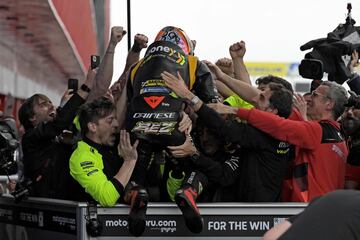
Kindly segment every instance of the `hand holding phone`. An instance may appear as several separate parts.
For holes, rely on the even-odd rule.
[[[93,69],[97,68],[100,64],[100,56],[96,55],[91,55],[91,69]]]
[[[77,92],[78,88],[78,79],[74,79],[70,78],[68,80],[68,89],[73,91],[71,92],[73,93]]]

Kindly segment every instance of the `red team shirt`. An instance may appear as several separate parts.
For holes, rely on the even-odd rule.
[[[255,109],[239,109],[237,114],[240,118],[245,120],[250,124],[257,128],[282,141],[285,141],[295,146],[295,157],[291,169],[292,177],[284,182],[283,197],[283,201],[302,202],[307,202],[328,192],[344,188],[346,159],[348,155],[348,151],[345,140],[341,133],[339,124],[335,121],[330,120],[312,121],[297,121],[283,118],[271,113],[266,112]]]

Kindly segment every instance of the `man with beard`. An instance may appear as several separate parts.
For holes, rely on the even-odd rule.
[[[345,111],[341,118],[341,124],[344,131],[348,139],[349,150],[349,154],[347,159],[346,174],[346,178],[345,187],[352,189],[358,189],[360,185],[360,96],[359,96],[352,92],[350,92],[351,96],[347,102]]]
[[[72,95],[67,91],[63,97],[70,98],[63,108],[56,110],[53,104],[49,98],[42,94],[35,94],[31,97],[25,100],[19,110],[19,119],[25,130],[22,140],[24,174],[25,180],[34,182],[30,195],[36,197],[59,198],[68,198],[67,193],[63,187],[68,187],[63,183],[67,183],[66,172],[67,162],[62,161],[61,155],[68,154],[70,157],[71,148],[64,152],[64,148],[61,144],[61,135],[71,124],[76,115],[79,106],[83,104],[88,96],[93,84],[94,78],[96,73],[95,70],[90,70],[84,83],[77,92]]]
[[[344,111],[344,105],[347,101],[347,94],[345,89],[341,86],[333,82],[325,81],[316,89],[312,93],[308,109],[308,114],[312,116],[313,121],[295,121],[283,118],[255,109],[250,110],[233,108],[224,106],[219,112],[222,113],[233,113],[253,126],[275,138],[281,140],[286,141],[295,146],[295,156],[294,165],[292,169],[293,174],[289,188],[290,195],[288,200],[298,202],[307,202],[328,192],[344,188],[345,170],[345,162],[348,155],[348,151],[344,137],[341,131],[340,126],[336,121]]]
[[[116,204],[124,192],[124,187],[128,182],[137,161],[137,149],[138,141],[131,147],[129,134],[122,130],[121,132],[119,150],[115,144],[116,135],[118,132],[118,123],[115,114],[115,107],[109,99],[104,97],[83,105],[79,112],[79,120],[81,128],[81,133],[83,140],[78,142],[77,147],[70,159],[70,175],[82,186],[77,185],[79,190],[76,198],[80,201],[90,201],[93,199],[103,206],[112,206]],[[143,206],[137,206],[143,198],[147,198],[147,193],[140,190],[131,209],[129,221],[129,229],[132,234],[138,236],[134,229],[138,228],[137,211]],[[122,158],[118,155],[121,151]],[[140,228],[145,228],[142,223]]]
[[[183,145],[169,147],[174,157],[185,157],[189,156],[200,169],[210,177],[216,172],[218,173],[216,179],[222,185],[227,185],[236,182],[238,183],[236,191],[236,200],[243,202],[267,202],[278,201],[280,197],[282,181],[284,179],[290,153],[289,144],[270,137],[270,136],[247,124],[222,119],[220,115],[215,112],[208,107],[198,98],[196,102],[192,105],[200,120],[203,120],[204,124],[221,139],[241,146],[242,159],[234,159],[238,157],[238,153],[223,164],[216,164],[210,162],[206,165],[202,163],[201,155],[186,141]],[[286,118],[291,114],[293,94],[280,84],[270,83],[258,96],[254,101],[257,107],[261,111]],[[177,192],[175,198],[176,202],[182,211],[185,218],[186,224],[190,219],[201,218],[195,203],[198,193],[195,185],[187,184],[189,186],[182,186],[181,190],[186,187],[195,193],[191,195],[187,194],[185,199],[180,191]],[[197,97],[187,89],[179,73],[175,76],[167,72],[163,72],[162,76],[165,81],[166,86],[173,90],[178,96],[189,101]],[[226,108],[224,104],[214,105]],[[208,166],[212,166],[214,171],[210,171]]]

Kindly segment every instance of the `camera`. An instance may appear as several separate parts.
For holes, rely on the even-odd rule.
[[[303,60],[302,60],[299,66],[299,74],[304,78],[321,80],[323,77],[323,65],[321,61],[320,60],[312,59],[305,59]]]
[[[8,175],[17,173],[17,165],[18,151],[19,143],[17,139],[17,134],[15,124],[11,122],[13,119],[0,119],[0,175]]]
[[[324,71],[328,74],[327,80],[337,82],[338,84],[342,84],[347,80],[351,78],[352,74],[348,68],[349,60],[354,50],[360,51],[360,27],[355,26],[355,21],[351,16],[351,3],[347,5],[348,12],[346,22],[340,24],[331,32],[326,35],[328,37],[312,40],[302,45],[299,49],[303,51],[312,49],[312,51],[305,54],[305,58],[299,66],[299,72],[302,77],[312,79],[321,80]]]

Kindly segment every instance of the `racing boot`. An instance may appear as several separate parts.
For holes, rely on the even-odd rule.
[[[124,200],[126,203],[130,204],[130,209],[128,221],[129,230],[130,234],[137,237],[142,235],[145,229],[145,219],[148,201],[149,196],[148,195],[147,190],[137,185],[132,187],[128,190],[127,190],[125,195]]]
[[[196,200],[198,196],[202,191],[203,187],[202,183],[207,182],[206,177],[201,173],[196,171],[192,171],[190,175],[187,177],[185,182],[181,188],[176,192],[175,197],[175,201],[182,213],[187,227],[192,233],[200,233],[202,230],[204,225],[204,221],[196,204]]]

